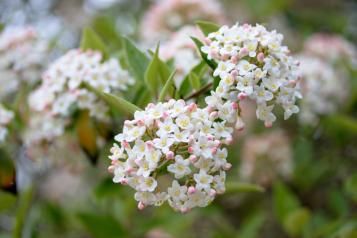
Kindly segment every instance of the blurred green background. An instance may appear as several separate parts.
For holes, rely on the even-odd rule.
[[[269,161],[257,166],[255,173],[258,179],[250,181],[264,186],[265,192],[258,192],[253,189],[227,185],[227,192],[219,197],[208,207],[195,209],[187,214],[176,213],[166,205],[138,211],[133,196],[134,192],[129,188],[113,183],[105,168],[109,165],[108,148],[103,150],[96,166],[92,166],[80,149],[75,147],[78,157],[66,156],[67,150],[58,145],[60,162],[53,167],[30,168],[24,167],[25,172],[14,171],[22,165],[10,158],[19,155],[0,151],[0,181],[3,188],[0,192],[0,237],[91,237],[95,238],[134,237],[160,238],[179,237],[215,237],[258,238],[303,237],[310,238],[357,238],[357,88],[356,69],[350,72],[351,95],[339,113],[322,118],[317,126],[298,126],[297,118],[274,125],[274,129],[267,129],[255,122],[246,134],[239,134],[234,146],[230,147],[229,161],[234,165],[227,175],[229,181],[241,181],[241,170],[245,145],[249,137],[261,135],[280,128],[289,138],[288,146],[291,151],[292,172],[287,176],[281,176],[275,167]],[[65,0],[1,0],[0,5],[0,20],[3,25],[16,24],[33,24],[39,29],[42,35],[52,40],[56,50],[52,53],[54,58],[68,49],[78,45],[83,26],[91,26],[106,39],[116,32],[139,40],[139,27],[142,17],[154,1],[126,0],[89,0],[85,1]],[[316,32],[337,33],[355,44],[357,40],[357,5],[356,1],[320,0],[222,0],[221,3],[229,23],[240,22],[261,23],[284,34],[286,43],[293,52],[300,52],[305,38]],[[33,169],[38,174],[30,186],[25,186],[14,194],[11,182],[17,176],[18,182],[26,180],[26,176],[19,178],[19,174],[31,173]],[[260,174],[272,176],[261,182]],[[116,41],[111,41],[110,47],[116,48]],[[268,151],[275,149],[273,143]]]

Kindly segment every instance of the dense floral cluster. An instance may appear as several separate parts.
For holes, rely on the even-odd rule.
[[[291,175],[293,167],[292,166],[292,152],[290,145],[289,139],[281,130],[275,131],[260,135],[249,137],[243,144],[240,169],[240,174],[243,180],[258,183],[265,186],[269,185],[279,177],[287,178]]]
[[[47,59],[48,46],[47,42],[39,39],[36,35],[35,30],[29,27],[7,27],[0,35],[0,99],[11,93],[15,92],[22,81],[24,82],[33,83],[38,80],[40,80],[40,75],[42,68],[42,66]]]
[[[113,58],[103,62],[103,58],[100,52],[92,51],[71,50],[52,64],[49,68],[43,75],[43,80],[41,86],[29,96],[29,101],[30,107],[35,111],[48,113],[47,119],[50,117],[57,117],[66,118],[71,115],[74,108],[89,110],[90,115],[101,121],[106,121],[108,117],[107,113],[108,109],[105,103],[99,99],[96,95],[81,86],[84,81],[93,87],[105,92],[112,92],[118,90],[125,91],[129,85],[133,84],[134,80],[130,77],[127,71],[122,69],[117,60]],[[45,124],[49,126],[54,123],[60,129],[59,123],[65,120],[57,120],[57,122]]]
[[[304,48],[305,52],[315,55],[331,63],[335,63],[339,61],[344,61],[344,63],[350,63],[353,67],[357,67],[357,51],[355,46],[340,36],[320,33],[317,33],[308,38],[304,44]]]
[[[6,126],[10,123],[14,116],[13,112],[8,110],[1,104],[0,105],[0,142],[1,144],[4,140],[8,132]]]
[[[300,85],[304,98],[301,102],[301,108],[300,119],[302,123],[313,124],[317,122],[319,116],[333,113],[342,105],[348,94],[347,81],[348,81],[344,72],[339,72],[334,69],[332,65],[318,58],[311,55],[306,54],[297,56],[301,63],[299,68],[302,79]]]
[[[214,72],[214,76],[221,78],[220,82],[218,86],[211,96],[206,99],[208,105],[215,108],[226,102],[242,100],[247,97],[253,100],[257,103],[257,108],[256,112],[257,118],[264,121],[268,128],[277,119],[272,111],[276,104],[283,106],[284,112],[284,119],[289,118],[293,113],[297,113],[299,109],[295,104],[297,98],[301,97],[296,85],[299,78],[297,72],[298,64],[293,58],[289,56],[289,51],[287,47],[282,45],[283,36],[275,31],[268,32],[266,28],[260,25],[252,26],[247,24],[241,25],[237,24],[230,28],[226,26],[221,27],[217,32],[210,33],[206,39],[206,45],[200,49],[207,54],[208,59],[213,60],[219,64]]]
[[[135,199],[139,202],[138,207],[141,209],[149,205],[159,206],[166,201],[176,210],[186,212],[195,207],[202,207],[208,205],[214,198],[217,193],[223,193],[225,189],[225,171],[232,166],[226,161],[227,150],[221,146],[231,143],[233,128],[227,126],[227,121],[232,119],[225,114],[219,114],[206,108],[198,108],[196,104],[187,104],[182,100],[172,100],[168,102],[148,105],[145,110],[135,112],[133,120],[124,122],[123,133],[118,134],[115,139],[119,144],[114,144],[111,150],[112,165],[108,168],[114,175],[113,182],[127,184],[136,190]],[[168,185],[159,179],[170,181]]]
[[[174,32],[186,25],[193,24],[197,20],[208,20],[219,23],[223,23],[225,19],[222,8],[218,1],[214,0],[166,0],[164,1],[158,1],[146,14],[143,19],[141,27],[142,38],[149,42],[166,39]]]
[[[173,60],[174,65],[176,70],[175,85],[179,88],[185,76],[189,73],[192,68],[200,62],[200,58],[194,43],[190,37],[193,36],[203,38],[202,33],[195,27],[191,26],[187,26],[182,28],[177,32],[173,33],[168,41],[163,44],[160,48],[160,57],[165,60]]]

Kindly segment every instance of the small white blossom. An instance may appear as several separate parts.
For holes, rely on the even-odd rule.
[[[187,104],[182,100],[171,100],[165,103],[149,104],[144,111],[134,113],[134,119],[130,121],[125,121],[122,133],[118,134],[114,139],[120,144],[113,144],[109,158],[113,161],[108,170],[114,173],[114,183],[127,184],[137,191],[135,198],[139,203],[137,207],[142,208],[149,205],[158,206],[167,201],[174,210],[186,212],[197,206],[206,206],[215,198],[214,188],[218,186],[213,177],[220,174],[231,166],[226,160],[227,150],[222,148],[224,144],[231,140],[233,128],[227,126],[227,122],[221,118],[210,116],[209,108],[199,109],[196,104]],[[160,178],[162,174],[173,180],[169,187],[165,184],[160,184]],[[224,191],[224,180],[219,186],[220,191]],[[228,111],[234,110],[230,102],[227,106]],[[223,114],[226,119],[230,112]]]
[[[225,119],[229,108],[225,106],[229,102],[237,103],[247,97],[254,100],[258,104],[257,115],[258,119],[264,120],[266,125],[270,126],[276,117],[270,109],[274,109],[274,105],[279,105],[285,110],[284,117],[286,119],[299,111],[296,105],[296,99],[300,96],[297,85],[298,77],[297,69],[298,65],[289,54],[287,47],[282,45],[283,36],[275,31],[268,31],[261,25],[252,26],[247,24],[241,25],[237,24],[231,27],[223,26],[218,31],[209,34],[206,40],[206,44],[200,49],[217,63],[217,67],[214,72],[214,76],[219,76],[221,79],[218,86],[212,96],[206,97],[206,102],[208,106],[218,111],[220,117],[229,122],[233,122],[239,118],[236,114],[233,118]],[[239,105],[234,105],[235,114],[241,113],[238,109]],[[267,108],[263,105],[267,104],[272,105]]]
[[[94,93],[90,92],[86,89],[80,86],[84,81],[93,87],[105,92],[125,91],[134,82],[126,70],[122,69],[117,60],[113,58],[107,60],[103,62],[103,56],[99,52],[87,50],[87,51],[71,50],[51,64],[47,71],[43,73],[42,84],[29,96],[29,103],[32,110],[50,115],[45,118],[54,120],[58,118],[65,120],[72,114],[74,109],[89,110],[89,115],[99,120],[104,122],[108,120],[108,108]],[[131,135],[134,141],[136,133],[144,133],[139,129],[133,128]]]
[[[6,126],[10,123],[14,116],[14,114],[13,112],[8,110],[1,104],[0,105],[0,143],[4,142],[5,138],[8,133],[7,127]]]

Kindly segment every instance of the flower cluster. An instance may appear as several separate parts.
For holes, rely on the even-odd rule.
[[[1,104],[0,105],[0,143],[3,142],[8,132],[7,128],[6,127],[10,122],[14,116],[13,112],[8,110]]]
[[[146,14],[143,19],[141,27],[142,38],[146,41],[151,43],[160,40],[166,39],[175,31],[183,26],[191,24],[198,20],[207,20],[219,23],[223,23],[225,19],[222,8],[218,1],[214,0],[166,0],[164,1],[158,1]]]
[[[231,120],[228,114],[220,114],[207,108],[199,109],[195,103],[187,104],[184,100],[171,100],[165,103],[149,104],[144,111],[135,112],[133,120],[124,122],[123,133],[118,134],[114,139],[120,144],[113,144],[110,157],[112,164],[108,170],[114,174],[113,182],[127,184],[136,190],[135,199],[139,202],[137,206],[141,209],[149,205],[159,206],[166,201],[177,211],[186,212],[193,208],[206,206],[214,199],[215,195],[225,191],[225,172],[232,166],[226,161],[227,149],[221,146],[231,143],[233,129],[226,124]],[[228,108],[222,111],[232,111]]]
[[[101,53],[94,51],[82,51],[78,49],[72,50],[54,62],[44,74],[41,86],[29,96],[29,101],[30,107],[35,111],[48,113],[52,117],[57,117],[66,118],[70,116],[74,108],[89,110],[90,115],[101,121],[106,121],[108,118],[108,109],[104,102],[100,100],[95,94],[82,87],[82,83],[85,82],[91,86],[105,92],[121,91],[125,91],[129,85],[133,84],[134,80],[131,78],[126,70],[122,69],[117,60],[113,58],[103,62],[103,58]],[[50,124],[56,124],[58,127],[60,122],[65,120],[57,120],[57,122],[47,123],[51,128]]]
[[[270,127],[276,118],[273,112],[275,105],[281,105],[284,110],[284,119],[289,118],[293,113],[297,113],[299,109],[295,104],[297,98],[301,97],[296,85],[299,77],[297,72],[298,64],[293,58],[289,56],[289,51],[287,47],[282,45],[283,36],[275,31],[268,32],[266,28],[260,25],[252,26],[247,24],[241,25],[237,24],[230,28],[226,26],[221,27],[217,32],[213,32],[209,34],[205,41],[206,45],[201,48],[209,60],[214,60],[218,64],[213,75],[221,79],[218,86],[211,96],[206,99],[207,104],[213,108],[217,108],[223,103],[231,101],[235,102],[248,97],[257,103],[257,108],[256,112],[257,118],[264,121],[266,126]]]
[[[163,44],[160,48],[160,57],[165,60],[173,60],[175,67],[176,71],[175,84],[177,88],[179,88],[185,76],[189,73],[192,68],[200,62],[200,58],[194,43],[190,37],[193,36],[203,38],[202,34],[196,27],[190,26],[186,26],[177,32],[173,33],[168,41]]]
[[[304,97],[300,104],[301,105],[300,122],[308,124],[316,124],[318,120],[318,116],[332,114],[342,105],[348,94],[348,79],[343,71],[338,72],[328,63],[314,56],[306,54],[303,54],[296,57],[300,60],[300,74],[302,78],[300,85]]]
[[[304,51],[317,56],[331,63],[335,63],[339,61],[344,61],[344,63],[350,63],[353,67],[357,67],[357,51],[355,46],[340,36],[336,35],[332,35],[320,33],[318,33],[311,36],[305,41],[304,46]]]
[[[242,150],[240,170],[240,174],[243,180],[258,183],[265,186],[269,185],[279,177],[288,178],[292,173],[292,151],[290,146],[289,139],[281,130],[275,131],[260,135],[250,137],[244,142]]]
[[[40,73],[42,69],[42,66],[47,59],[48,47],[47,41],[41,40],[37,37],[34,29],[30,27],[7,27],[0,35],[0,98],[6,97],[7,95],[16,91],[21,83],[21,81],[31,83],[33,83],[40,79]]]

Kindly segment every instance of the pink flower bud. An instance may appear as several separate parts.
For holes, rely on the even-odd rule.
[[[125,185],[127,185],[128,181],[128,180],[124,178],[120,180],[120,184]]]
[[[228,138],[224,140],[224,144],[229,145],[233,142],[233,138],[231,137]]]
[[[215,196],[217,194],[216,190],[212,189],[209,191],[209,195],[211,196]]]
[[[193,155],[191,155],[190,154],[189,159],[191,163],[195,163],[197,160],[198,159],[197,156]]]
[[[227,162],[224,166],[224,170],[229,170],[232,166],[232,164],[228,163]]]
[[[138,120],[137,123],[138,126],[144,126],[145,125],[143,120]]]
[[[231,61],[233,64],[237,64],[239,59],[237,55],[231,57]],[[237,76],[236,74],[235,76]]]
[[[242,48],[239,52],[239,57],[241,58],[247,55],[248,55],[249,52],[248,49],[244,47],[245,48]]]
[[[138,208],[139,210],[143,210],[145,208],[145,204],[141,202],[138,203]]]
[[[241,117],[238,116],[236,121],[235,128],[236,129],[240,131],[244,129],[245,125],[245,124],[241,118]]]
[[[172,160],[174,157],[174,153],[171,151],[170,151],[166,153],[166,159],[168,160]]]
[[[210,45],[211,43],[211,39],[210,39],[207,37],[203,39],[203,40],[206,45]]]
[[[247,98],[247,94],[243,92],[242,92],[238,94],[238,98],[239,100],[243,100]]]
[[[109,173],[113,173],[115,168],[116,167],[112,165],[108,167],[108,171]]]
[[[163,115],[162,116],[164,119],[168,117],[169,116],[168,112],[163,112]]]
[[[154,147],[152,146],[154,146],[152,141],[149,141],[145,142],[146,147],[150,150]]]
[[[258,62],[262,62],[261,63],[263,62],[265,57],[263,52],[259,52],[261,53],[258,53],[257,58]]]
[[[188,111],[191,112],[195,111],[197,109],[197,105],[194,103],[190,103],[192,104],[188,105]]]
[[[217,147],[214,147],[214,149],[213,147],[211,151],[214,156],[217,152]]]
[[[122,141],[121,145],[122,143],[122,147],[126,148],[126,149],[130,148],[130,144],[126,141],[124,141],[126,140]]]
[[[272,122],[265,122],[264,124],[266,128],[271,128],[272,126]]]
[[[236,110],[239,108],[237,103],[236,102],[232,102],[232,107],[235,111]]]
[[[221,141],[219,140],[215,140],[214,143],[215,146],[218,147],[221,145]]]
[[[212,111],[214,112],[211,112],[209,116],[210,118],[210,119],[214,120],[217,119],[218,115],[218,112],[216,111]]]
[[[210,141],[212,141],[214,138],[215,137],[211,135],[207,135],[207,139]]]
[[[181,213],[186,213],[190,210],[189,209],[188,207],[184,207],[180,209]]]
[[[190,186],[188,189],[188,194],[192,194],[196,192],[196,188],[194,186]]]
[[[191,147],[188,147],[188,151],[191,155],[194,151],[193,147],[189,146]]]
[[[207,108],[208,113],[210,113],[215,109],[213,107],[209,106]]]
[[[231,74],[233,78],[234,78],[238,76],[238,71],[236,70],[232,70]],[[239,57],[235,56],[233,57],[237,57],[237,58]]]

